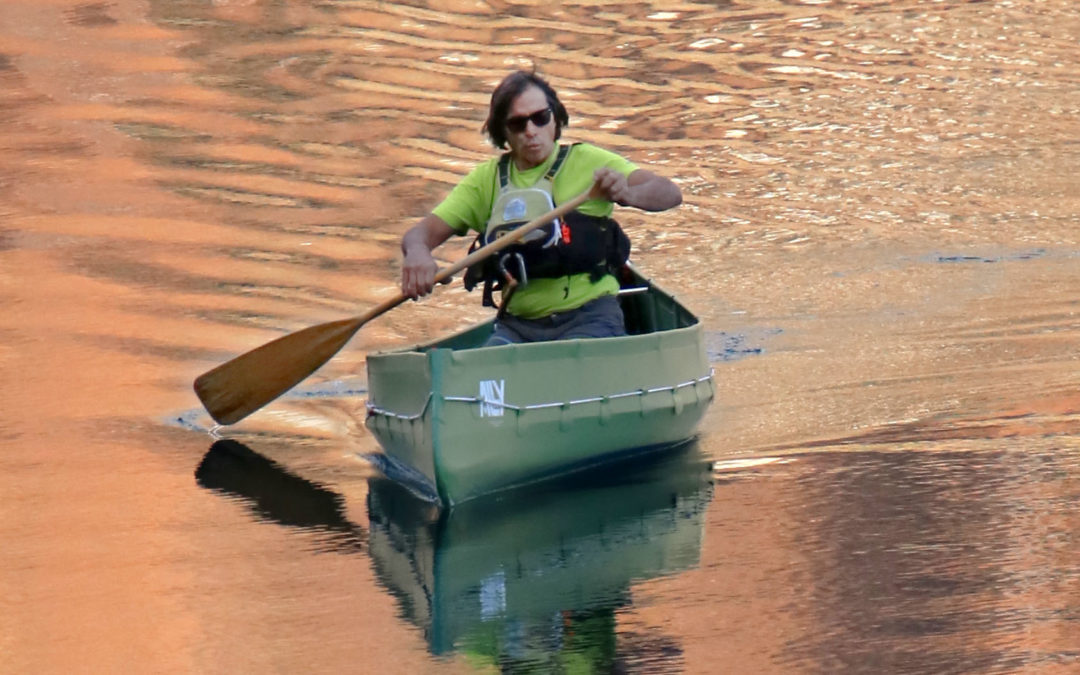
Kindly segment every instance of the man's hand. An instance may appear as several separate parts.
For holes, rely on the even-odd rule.
[[[401,283],[402,294],[414,300],[427,295],[432,292],[438,268],[431,251],[455,233],[446,223],[433,214],[429,214],[406,233],[402,239],[403,261]],[[444,283],[450,283],[448,278]]]
[[[594,173],[594,179],[600,191],[608,201],[625,206],[632,205],[631,196],[632,190],[626,177],[621,173],[609,168],[599,168]]]
[[[415,247],[404,256],[402,272],[401,289],[404,295],[414,300],[427,295],[432,291],[438,267],[429,250],[419,247]]]

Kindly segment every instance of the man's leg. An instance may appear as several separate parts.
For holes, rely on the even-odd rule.
[[[618,298],[614,296],[603,296],[587,303],[577,310],[572,320],[568,323],[557,339],[616,337],[626,335],[625,320]]]
[[[497,346],[525,342],[525,339],[516,331],[510,327],[503,321],[496,321],[492,335],[486,340],[483,346]]]

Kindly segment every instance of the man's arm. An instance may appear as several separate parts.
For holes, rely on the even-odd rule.
[[[663,211],[679,205],[682,201],[681,191],[675,182],[644,169],[636,169],[627,177],[617,171],[603,167],[595,172],[594,177],[608,200],[618,204],[648,211]]]
[[[432,255],[432,251],[456,233],[445,221],[433,214],[427,214],[402,237],[401,248],[404,256],[401,283],[402,294],[414,299],[430,294],[433,287],[438,267]]]

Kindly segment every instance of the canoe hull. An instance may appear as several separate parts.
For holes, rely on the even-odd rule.
[[[562,474],[642,450],[659,448],[690,438],[714,395],[714,386],[703,345],[702,328],[695,318],[660,290],[650,287],[649,292],[622,298],[629,322],[652,323],[660,329],[617,338],[572,340],[476,348],[491,331],[490,322],[444,340],[410,349],[374,354],[368,357],[369,398],[367,424],[386,452],[380,463],[384,471],[422,494],[450,506],[481,495]]]

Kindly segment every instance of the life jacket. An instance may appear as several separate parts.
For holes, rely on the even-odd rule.
[[[520,241],[492,256],[469,267],[464,277],[465,288],[470,291],[479,283],[484,282],[483,305],[494,306],[493,291],[502,289],[509,275],[516,284],[525,285],[529,278],[553,278],[588,272],[594,281],[622,267],[629,258],[630,241],[616,221],[609,217],[599,217],[571,211],[562,218],[533,230]],[[495,199],[491,217],[470,248],[470,253],[555,208],[553,197],[553,181],[574,146],[562,145],[558,149],[556,158],[547,172],[531,187],[517,188],[510,181],[511,153],[505,153],[500,159],[498,166],[499,189]]]

